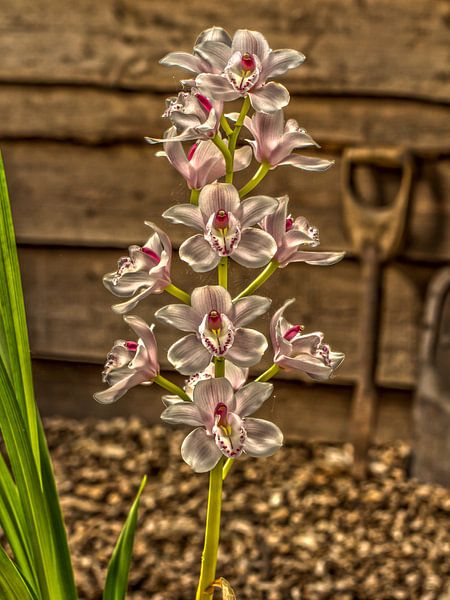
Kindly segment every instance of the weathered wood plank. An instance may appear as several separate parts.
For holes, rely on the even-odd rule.
[[[149,88],[166,90],[174,85],[173,74],[156,64],[159,58],[171,50],[190,50],[200,29],[215,24],[224,26],[231,30],[244,26],[264,32],[273,48],[295,47],[307,54],[308,62],[285,79],[293,92],[324,92],[388,95],[450,101],[450,80],[448,76],[448,34],[449,8],[446,0],[435,0],[431,9],[428,0],[372,0],[362,3],[355,0],[343,0],[337,9],[334,0],[315,0],[300,5],[294,0],[282,0],[276,3],[269,0],[253,0],[245,4],[245,16],[240,0],[217,4],[199,0],[191,2],[188,10],[182,10],[178,0],[167,0],[163,3],[126,0],[119,3],[109,0],[94,4],[84,1],[71,4],[62,11],[56,0],[48,0],[32,5],[25,0],[3,3],[0,13],[0,56],[0,80],[39,83],[87,83],[104,86],[120,86],[135,89]]]
[[[2,145],[12,201],[18,240],[25,243],[116,246],[123,247],[145,238],[146,232],[142,221],[149,219],[164,227],[168,226],[159,215],[170,205],[188,200],[185,183],[164,158],[155,158],[153,149],[143,142],[142,147],[125,144],[116,144],[110,147],[93,148],[69,144],[47,143],[6,142]],[[274,195],[290,194],[293,213],[304,215],[320,229],[323,249],[338,249],[351,250],[342,223],[342,209],[339,195],[340,179],[340,160],[336,154],[336,165],[325,173],[308,173],[281,166],[270,174],[257,190]],[[433,261],[444,261],[450,259],[450,203],[445,194],[450,187],[450,159],[437,162],[423,162],[420,166],[414,185],[412,206],[407,231],[406,245],[402,255],[414,259]],[[174,243],[179,244],[189,233],[185,227],[173,227]],[[390,176],[388,193],[394,193],[398,179]],[[251,175],[239,174],[237,181],[242,182]],[[322,151],[322,156],[334,156]]]
[[[100,368],[94,365],[56,361],[33,360],[33,371],[38,405],[43,416],[59,415],[77,419],[89,417],[108,419],[113,417],[138,415],[153,423],[160,422],[162,390],[156,386],[145,387],[140,386],[129,392],[126,397],[111,405],[100,405],[93,400],[92,394],[101,389]],[[282,429],[286,439],[301,439],[343,442],[348,440],[351,388],[344,386],[307,385],[303,383],[274,380],[274,395],[259,412],[258,416],[276,422]],[[412,438],[411,415],[411,393],[397,390],[383,390],[380,399],[379,416],[374,440],[379,443],[401,439],[408,441]],[[171,373],[163,374],[182,385],[182,379]]]
[[[101,285],[101,276],[114,268],[118,255],[117,251],[104,249],[94,250],[28,247],[20,250],[31,345],[33,356],[97,362],[102,362],[114,339],[129,336],[129,331],[119,316],[113,314],[108,308],[115,299]],[[274,311],[287,297],[297,297],[297,309],[291,308],[287,315],[292,321],[301,320],[308,331],[321,330],[325,332],[327,342],[333,347],[347,353],[347,358],[334,382],[341,383],[355,381],[358,365],[358,317],[361,288],[359,267],[354,261],[346,261],[328,268],[297,264],[280,271],[261,288],[261,294],[272,295]],[[431,273],[430,269],[392,264],[385,273],[385,301],[381,326],[381,345],[377,381],[380,385],[392,387],[410,387],[415,384],[417,339],[423,292]],[[217,283],[215,272],[193,278],[189,268],[175,260],[174,282],[189,292],[194,286]],[[177,330],[160,324],[157,328],[162,368],[171,367],[164,357],[168,346],[181,336]],[[135,311],[151,322],[155,309],[174,300],[163,294],[156,296]],[[249,275],[233,265],[230,274],[230,289],[233,296],[248,283]],[[267,333],[269,315],[257,321],[254,325]],[[261,368],[267,368],[271,363],[271,351],[267,351]]]
[[[76,90],[72,87],[2,86],[0,97],[0,139],[38,138],[75,141],[91,144],[134,140],[141,143],[144,135],[160,136],[168,122],[161,118],[165,96],[138,92],[122,92],[87,88]],[[293,97],[286,112],[290,117],[295,118],[325,147],[341,148],[350,145],[381,145],[400,144],[420,155],[433,156],[450,152],[450,111],[448,107],[419,102],[379,98]]]

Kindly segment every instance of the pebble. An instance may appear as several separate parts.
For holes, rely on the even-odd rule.
[[[411,450],[401,442],[371,448],[369,480],[357,483],[350,474],[351,448],[345,444],[288,442],[278,453],[267,459],[238,460],[225,481],[220,549],[217,576],[224,576],[231,584],[239,600],[450,600],[450,492],[440,487],[409,480],[406,472]],[[195,596],[202,549],[208,479],[207,474],[194,474],[180,458],[180,446],[187,432],[160,425],[148,426],[139,417],[77,421],[57,417],[46,420],[45,424],[70,541],[80,600],[99,600],[106,566],[143,474],[150,476],[142,498],[127,600],[192,600]]]

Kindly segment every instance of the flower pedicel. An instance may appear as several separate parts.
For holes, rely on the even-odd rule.
[[[216,578],[216,570],[223,482],[235,461],[242,456],[269,457],[283,445],[283,434],[276,424],[252,416],[272,394],[273,385],[266,382],[280,370],[301,371],[317,381],[330,378],[345,356],[330,349],[321,332],[303,333],[303,326],[289,323],[283,313],[294,300],[288,300],[272,317],[270,328],[274,364],[248,384],[248,368],[258,364],[269,345],[264,334],[246,326],[270,309],[271,299],[253,294],[272,274],[296,261],[314,265],[331,265],[342,259],[343,252],[318,252],[319,233],[304,217],[293,218],[288,211],[288,196],[247,195],[275,168],[284,165],[318,173],[332,166],[331,160],[297,154],[296,149],[319,147],[293,118],[284,123],[283,108],[289,104],[289,91],[273,79],[302,64],[304,55],[293,49],[272,50],[261,32],[239,29],[232,37],[221,27],[212,27],[199,34],[192,53],[174,51],[160,60],[163,65],[183,67],[194,75],[183,83],[185,89],[167,101],[164,115],[171,124],[161,137],[146,137],[149,144],[163,143],[164,155],[188,184],[189,201],[167,208],[162,217],[174,224],[182,224],[197,232],[183,241],[178,254],[197,274],[217,269],[218,284],[195,287],[189,293],[174,285],[171,269],[173,249],[168,235],[153,223],[145,222],[154,232],[143,246],[130,245],[129,256],[121,257],[116,270],[104,275],[104,286],[124,301],[112,307],[116,313],[126,314],[151,295],[167,292],[180,302],[162,307],[154,314],[159,321],[186,333],[168,349],[168,360],[181,374],[189,376],[183,389],[161,375],[154,331],[140,317],[127,315],[124,319],[138,337],[137,341],[117,340],[107,357],[102,379],[109,387],[94,396],[100,403],[113,403],[136,385],[154,383],[170,393],[163,396],[164,409],[161,416],[163,422],[194,427],[181,446],[181,457],[196,473],[210,472],[205,540],[196,600],[211,600],[213,589],[225,580]],[[249,269],[264,269],[233,299],[228,290],[228,268],[230,259]],[[253,155],[259,167],[242,188],[235,187],[234,173],[248,168]],[[223,103],[242,98],[241,112],[226,114]],[[236,149],[242,126],[253,136]]]

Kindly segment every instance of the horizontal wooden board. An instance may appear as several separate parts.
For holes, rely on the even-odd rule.
[[[77,419],[90,417],[105,419],[121,416],[141,416],[151,423],[159,423],[162,410],[161,396],[165,393],[157,386],[140,386],[129,391],[127,395],[113,405],[101,405],[93,400],[92,394],[101,389],[100,368],[94,365],[56,361],[33,360],[33,372],[39,409],[43,416],[59,415]],[[344,386],[329,386],[274,380],[274,394],[258,413],[259,417],[271,420],[281,427],[287,440],[294,439],[336,441],[349,441],[350,408],[352,388]],[[401,439],[408,441],[412,438],[411,415],[411,393],[397,390],[380,390],[380,401],[375,440],[380,443]],[[163,374],[182,385],[182,379],[171,373]]]
[[[2,144],[18,240],[23,243],[57,244],[124,247],[145,239],[146,231],[142,221],[149,219],[164,227],[168,224],[159,216],[169,205],[188,200],[187,189],[182,179],[164,158],[156,158],[154,149],[147,145],[117,144],[100,148],[50,142],[10,142]],[[321,156],[336,157],[336,165],[325,173],[309,173],[286,167],[280,167],[269,174],[255,193],[263,192],[277,196],[289,193],[293,215],[302,214],[320,230],[323,249],[351,250],[343,225],[340,192],[340,161],[338,155],[322,152]],[[450,159],[437,162],[419,162],[415,180],[405,248],[401,255],[409,258],[430,261],[444,261],[450,259],[450,203],[446,192],[450,187]],[[377,188],[387,176],[389,198],[393,197],[400,178],[381,172],[368,188]],[[186,228],[179,226],[170,229],[176,246],[190,234]],[[254,170],[253,165],[247,174],[239,174],[237,181],[243,183]]]
[[[0,139],[38,138],[76,141],[89,144],[108,143],[133,140],[141,143],[145,135],[160,136],[169,121],[161,119],[165,96],[138,92],[121,92],[110,90],[66,87],[20,86],[9,85],[0,87],[0,113],[3,117],[0,123]],[[378,98],[292,97],[285,115],[297,119],[323,146],[337,148],[353,145],[401,145],[423,156],[434,156],[450,152],[450,107],[430,104],[431,103]]]
[[[445,0],[435,0],[431,10],[429,0],[371,0],[363,2],[344,0],[337,6],[333,0],[314,0],[300,4],[295,0],[284,0],[274,3],[270,0],[250,0],[243,6],[241,0],[231,0],[225,4],[195,0],[184,11],[178,1],[146,2],[105,0],[94,4],[85,0],[71,4],[63,10],[56,0],[34,3],[19,0],[3,3],[0,13],[0,80],[17,82],[93,84],[100,86],[166,90],[175,87],[177,78],[183,76],[182,72],[164,69],[156,63],[167,51],[190,50],[199,31],[211,25],[223,25],[231,31],[243,27],[259,30],[266,34],[272,48],[294,47],[306,53],[307,62],[287,77],[286,82],[293,92],[302,92],[388,95],[450,101],[448,30],[449,6]]]
[[[101,278],[104,273],[114,269],[119,254],[115,250],[99,249],[95,250],[81,249],[28,247],[20,249],[30,339],[33,356],[102,363],[114,339],[131,335],[120,316],[113,314],[109,307],[116,299],[103,288]],[[358,335],[359,298],[361,293],[360,270],[356,262],[346,261],[330,267],[318,267],[302,264],[293,265],[278,272],[259,289],[262,295],[272,295],[274,311],[289,297],[297,297],[297,308],[290,308],[286,316],[291,320],[303,323],[308,331],[320,330],[325,332],[326,340],[333,348],[345,352],[347,357],[334,382],[343,383],[354,381],[357,376],[360,344],[365,343]],[[381,386],[410,388],[416,381],[417,346],[423,294],[433,270],[403,265],[392,265],[385,270],[383,317],[381,321],[381,339],[377,380]],[[175,284],[189,292],[195,286],[216,283],[216,272],[194,276],[187,266],[176,261],[173,274]],[[160,324],[157,328],[162,368],[171,367],[164,356],[168,346],[182,335],[177,330]],[[135,311],[151,322],[155,310],[165,304],[175,302],[170,296],[163,294],[152,297]],[[230,290],[234,296],[248,283],[251,276],[233,263],[230,273]],[[269,316],[265,315],[255,323],[256,327],[268,333]],[[271,365],[271,349],[263,359],[261,370]]]

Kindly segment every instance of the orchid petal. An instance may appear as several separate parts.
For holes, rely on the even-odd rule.
[[[162,216],[172,223],[177,224],[182,224],[193,228],[202,231],[204,230],[204,221],[201,212],[198,207],[191,204],[180,204],[171,207],[164,212]]]
[[[168,351],[168,359],[175,368],[177,370],[184,375],[191,375],[205,369],[208,365],[211,359],[211,355],[202,345],[197,339],[196,334],[191,334],[180,339],[171,346]]]
[[[199,234],[189,238],[183,242],[179,249],[179,257],[185,262],[196,272],[206,272],[211,270],[216,267],[220,260],[219,255],[212,249],[210,244],[205,239],[203,235]]]
[[[297,262],[304,262],[308,264],[315,265],[323,266],[332,265],[342,260],[345,255],[345,252],[316,252],[298,251],[289,258],[289,260],[284,263],[280,264],[280,267],[285,267],[288,263]]]
[[[127,393],[128,390],[146,380],[145,379],[142,373],[131,372],[127,377],[123,377],[116,383],[110,387],[94,394],[94,399],[98,402],[104,404],[109,404],[115,402]]]
[[[224,70],[232,53],[230,46],[220,41],[207,40],[195,46],[194,50],[203,60],[207,62],[213,67],[221,72]]]
[[[244,425],[247,431],[247,439],[245,444],[244,451],[248,455],[256,457],[265,457],[270,456],[276,452],[283,444],[283,435],[280,429],[274,424],[266,420],[251,418],[244,419]]]
[[[278,207],[275,212],[266,216],[263,220],[261,225],[265,231],[266,231],[274,238],[278,245],[280,245],[284,239],[286,231],[287,206],[289,200],[287,195],[278,198]]]
[[[111,307],[113,311],[117,314],[125,314],[134,309],[138,305],[141,300],[154,293],[162,293],[163,289],[157,292],[151,287],[145,287],[138,293],[128,300],[124,302],[115,304]]]
[[[322,381],[329,379],[333,372],[333,369],[329,366],[325,365],[321,359],[307,354],[301,354],[294,357],[284,356],[286,355],[280,355],[274,362],[281,368],[288,371],[300,371],[305,373],[315,380]]]
[[[272,113],[277,111],[288,105],[290,98],[288,90],[281,84],[273,82],[269,82],[262,87],[255,90],[248,94],[253,108],[258,112],[268,113]]]
[[[277,249],[276,242],[267,232],[256,229],[247,228],[242,231],[240,243],[232,255],[233,260],[245,267],[252,268],[257,268],[265,266],[274,255]]]
[[[278,166],[287,165],[294,166],[294,167],[309,171],[324,171],[330,168],[334,163],[334,161],[330,161],[325,159],[321,159],[292,153],[284,159],[278,163]]]
[[[222,456],[222,454],[215,443],[213,438],[207,436],[204,428],[196,428],[184,439],[181,449],[181,454],[184,461],[191,466],[194,471],[200,473],[207,472],[213,469],[219,461]]]
[[[244,297],[234,302],[235,310],[235,315],[234,322],[235,326],[240,327],[250,322],[259,316],[265,313],[269,308],[271,303],[271,299],[255,295]]]
[[[278,202],[276,199],[269,196],[264,196],[256,196],[243,199],[241,203],[242,213],[241,223],[242,227],[248,227],[257,223],[269,214],[273,213],[278,208]]]
[[[143,287],[147,288],[153,284],[153,280],[149,275],[148,271],[137,271],[125,273],[119,277],[117,272],[111,272],[106,274],[102,280],[105,287],[108,291],[119,297],[130,297]]]
[[[230,382],[234,390],[238,390],[244,385],[248,377],[249,372],[249,368],[242,368],[238,367],[228,360],[225,360],[225,376]]]
[[[230,36],[226,30],[221,27],[214,26],[201,32],[197,38],[195,44],[197,46],[203,43],[208,41],[221,42],[231,47],[232,40]]]
[[[150,328],[145,321],[139,317],[132,315],[124,317],[124,321],[133,329],[137,337],[141,339],[147,351],[149,360],[152,365],[158,365],[157,356],[157,344],[155,336],[153,332],[153,324]],[[159,364],[157,370],[159,372]]]
[[[160,60],[159,63],[166,66],[176,67],[180,67],[188,70],[192,72],[197,73],[201,72],[203,68],[202,60],[198,57],[188,53],[184,52],[170,52]]]
[[[246,328],[237,328],[233,345],[228,352],[226,358],[230,360],[236,365],[242,367],[249,367],[255,365],[261,358],[261,357],[267,348],[267,341],[263,334],[255,330]]]
[[[277,325],[279,321],[283,316],[284,312],[288,306],[292,305],[296,299],[292,298],[285,301],[283,305],[276,311],[272,317],[270,325],[270,336],[275,355],[279,351],[279,347],[278,341],[276,333],[277,329]]]
[[[301,65],[304,61],[306,57],[302,53],[292,49],[278,49],[270,52],[263,64],[263,74],[265,78],[271,78],[285,73],[287,70],[295,68]]]
[[[260,32],[244,29],[239,29],[234,35],[232,43],[232,50],[245,54],[255,55],[262,61],[266,58],[270,51],[270,48],[268,43],[264,36]]]
[[[233,168],[234,172],[240,171],[248,167],[251,162],[252,158],[252,151],[250,147],[246,146],[240,148],[235,151]]]
[[[198,314],[203,315],[207,314],[213,310],[215,310],[220,314],[225,314],[232,317],[234,309],[229,292],[221,286],[202,286],[194,289],[191,296],[191,306]]]
[[[219,210],[223,210],[239,215],[240,200],[238,191],[232,184],[224,183],[216,183],[205,186],[201,192],[199,198],[199,208],[207,221],[210,216]]]
[[[191,306],[188,306],[184,304],[170,304],[172,305],[167,305],[159,309],[155,314],[156,318],[182,331],[193,332],[197,330],[199,324],[199,320],[198,316]]]
[[[229,101],[237,99],[240,95],[233,87],[231,83],[224,76],[216,74],[204,73],[197,76],[196,80],[196,84],[201,91],[206,96],[225,101]]]
[[[242,417],[246,417],[251,414],[257,411],[271,395],[273,391],[273,385],[269,383],[257,382],[253,382],[236,391],[236,414]]]
[[[181,401],[178,398],[178,402],[172,404],[165,409],[161,415],[161,419],[167,423],[172,424],[183,424],[195,426],[201,426],[204,424],[198,407],[193,402]]]

